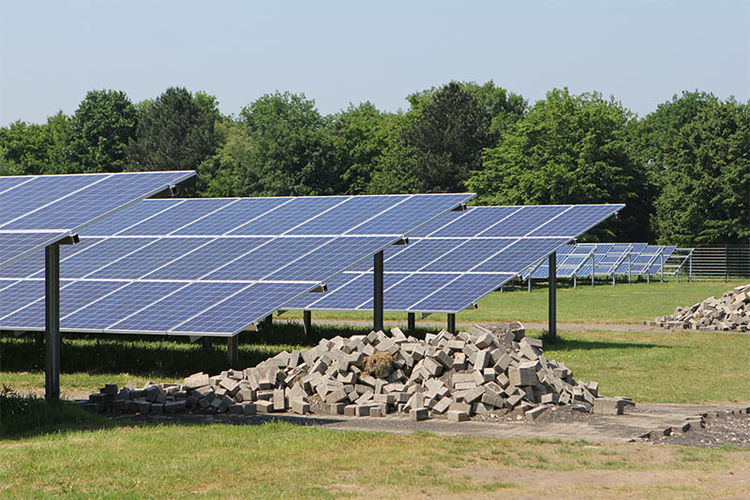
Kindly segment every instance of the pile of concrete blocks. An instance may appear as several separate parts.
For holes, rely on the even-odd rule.
[[[314,348],[282,352],[246,370],[226,370],[215,376],[202,373],[192,374],[181,383],[149,384],[141,389],[108,385],[88,400],[87,407],[95,411],[150,414],[185,412],[211,414],[222,413],[245,414],[286,412],[364,416],[407,415],[416,421],[437,416],[460,422],[476,415],[515,412],[532,421],[550,408],[563,405],[585,412],[591,411],[598,396],[598,384],[594,382],[583,383],[575,380],[571,371],[562,363],[547,359],[543,354],[541,339],[527,338],[520,322],[488,327],[477,325],[455,335],[445,331],[428,335],[422,340],[406,335],[396,327],[388,333],[373,331],[367,334],[321,340]]]
[[[750,331],[750,283],[733,289],[724,293],[721,298],[710,297],[705,300],[690,307],[678,307],[671,316],[658,317],[648,325],[671,329],[684,329],[714,331]]]

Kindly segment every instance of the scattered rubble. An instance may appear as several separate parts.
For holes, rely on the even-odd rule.
[[[745,331],[750,331],[750,284],[740,286],[724,293],[721,298],[710,297],[703,301],[686,308],[678,307],[672,316],[656,317],[654,321],[646,324],[671,329],[686,329],[712,331],[728,331],[732,330]]]
[[[88,410],[121,413],[157,414],[184,412],[210,414],[225,413],[251,415],[258,413],[287,412],[379,417],[392,414],[402,414],[416,421],[438,416],[461,422],[472,416],[515,412],[532,422],[549,408],[564,405],[578,411],[621,414],[624,407],[633,403],[626,398],[599,398],[597,382],[582,383],[574,380],[572,372],[562,363],[547,359],[543,354],[541,340],[526,337],[524,326],[517,322],[489,327],[476,325],[455,335],[445,331],[428,335],[422,340],[406,335],[398,328],[391,329],[390,335],[380,332],[321,340],[317,346],[307,349],[283,352],[253,367],[242,370],[227,370],[213,377],[201,372],[189,376],[181,383],[148,384],[140,389],[109,384],[84,402]]]

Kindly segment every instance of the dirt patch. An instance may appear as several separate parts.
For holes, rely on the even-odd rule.
[[[656,444],[674,444],[703,447],[736,446],[742,448],[750,448],[750,414],[736,414],[725,412],[717,415],[709,413],[704,419],[704,427],[695,427],[685,433],[674,432],[667,436],[661,436],[651,440]]]
[[[650,490],[660,497],[705,496],[743,496],[747,494],[750,483],[750,472],[745,464],[735,463],[720,471],[683,471],[651,469],[645,470],[597,470],[593,467],[587,470],[567,471],[536,470],[496,467],[466,468],[457,473],[482,483],[499,482],[511,482],[520,486],[521,490],[502,490],[503,497],[530,498],[538,498],[537,495],[585,498],[608,498],[639,497]],[[670,459],[665,453],[664,460]]]

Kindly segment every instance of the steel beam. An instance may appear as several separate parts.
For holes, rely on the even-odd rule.
[[[410,331],[414,331],[416,328],[416,318],[415,313],[411,312],[407,313],[407,329]]]
[[[46,247],[45,252],[45,382],[45,399],[50,402],[58,401],[60,393],[60,362],[61,340],[59,328],[60,322],[59,308],[60,300],[59,275],[59,247],[56,243]]]
[[[557,280],[556,273],[549,273],[549,308],[548,312],[549,318],[548,332],[550,337],[556,337],[556,302]],[[556,252],[549,255],[549,269],[556,269]]]
[[[309,338],[310,337],[312,333],[312,329],[311,312],[310,310],[304,310],[303,313],[303,323],[304,331],[305,335]]]
[[[456,315],[452,313],[448,313],[450,314],[447,314],[447,330],[451,333],[455,334],[456,332]]]
[[[238,337],[239,336],[235,335],[227,338],[227,353],[228,363],[230,368],[237,368],[238,362]]]
[[[384,300],[383,293],[384,289],[383,272],[383,251],[381,250],[374,255],[373,291],[373,329],[376,331],[382,331],[384,327],[383,321],[384,311]]]

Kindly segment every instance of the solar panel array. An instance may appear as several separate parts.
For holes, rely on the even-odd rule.
[[[438,194],[434,195],[411,195],[145,200],[96,223],[81,232],[81,244],[62,248],[60,269],[61,281],[61,330],[66,331],[221,336],[234,335],[283,306],[288,301],[319,286],[321,282],[399,240],[405,234],[469,200],[473,194]],[[37,330],[43,328],[44,286],[43,254],[35,254],[0,270],[0,328],[12,330]]]
[[[623,208],[625,205],[557,205],[553,206],[522,206],[472,207],[465,211],[447,214],[426,227],[410,235],[410,244],[405,247],[394,247],[386,250],[384,266],[384,309],[393,311],[457,313],[477,302],[480,298],[508,282],[539,259],[548,256],[573,239]],[[326,310],[365,310],[372,307],[372,271],[367,264],[344,273],[328,283],[329,291],[324,294],[307,294],[289,303],[287,309]]]
[[[151,196],[194,175],[193,171],[173,171],[169,172],[149,172],[30,176],[0,176],[0,268],[35,251],[65,238],[84,226],[117,210],[144,198]]]
[[[583,277],[590,277],[593,269],[596,276],[610,277],[614,275],[648,275],[652,276],[660,272],[664,264],[674,252],[677,247],[671,246],[653,246],[642,243],[582,243],[567,245],[558,251],[557,268],[557,276],[562,278]],[[531,275],[532,279],[548,279],[548,267],[546,261],[540,261],[525,271],[522,275],[524,279]]]

